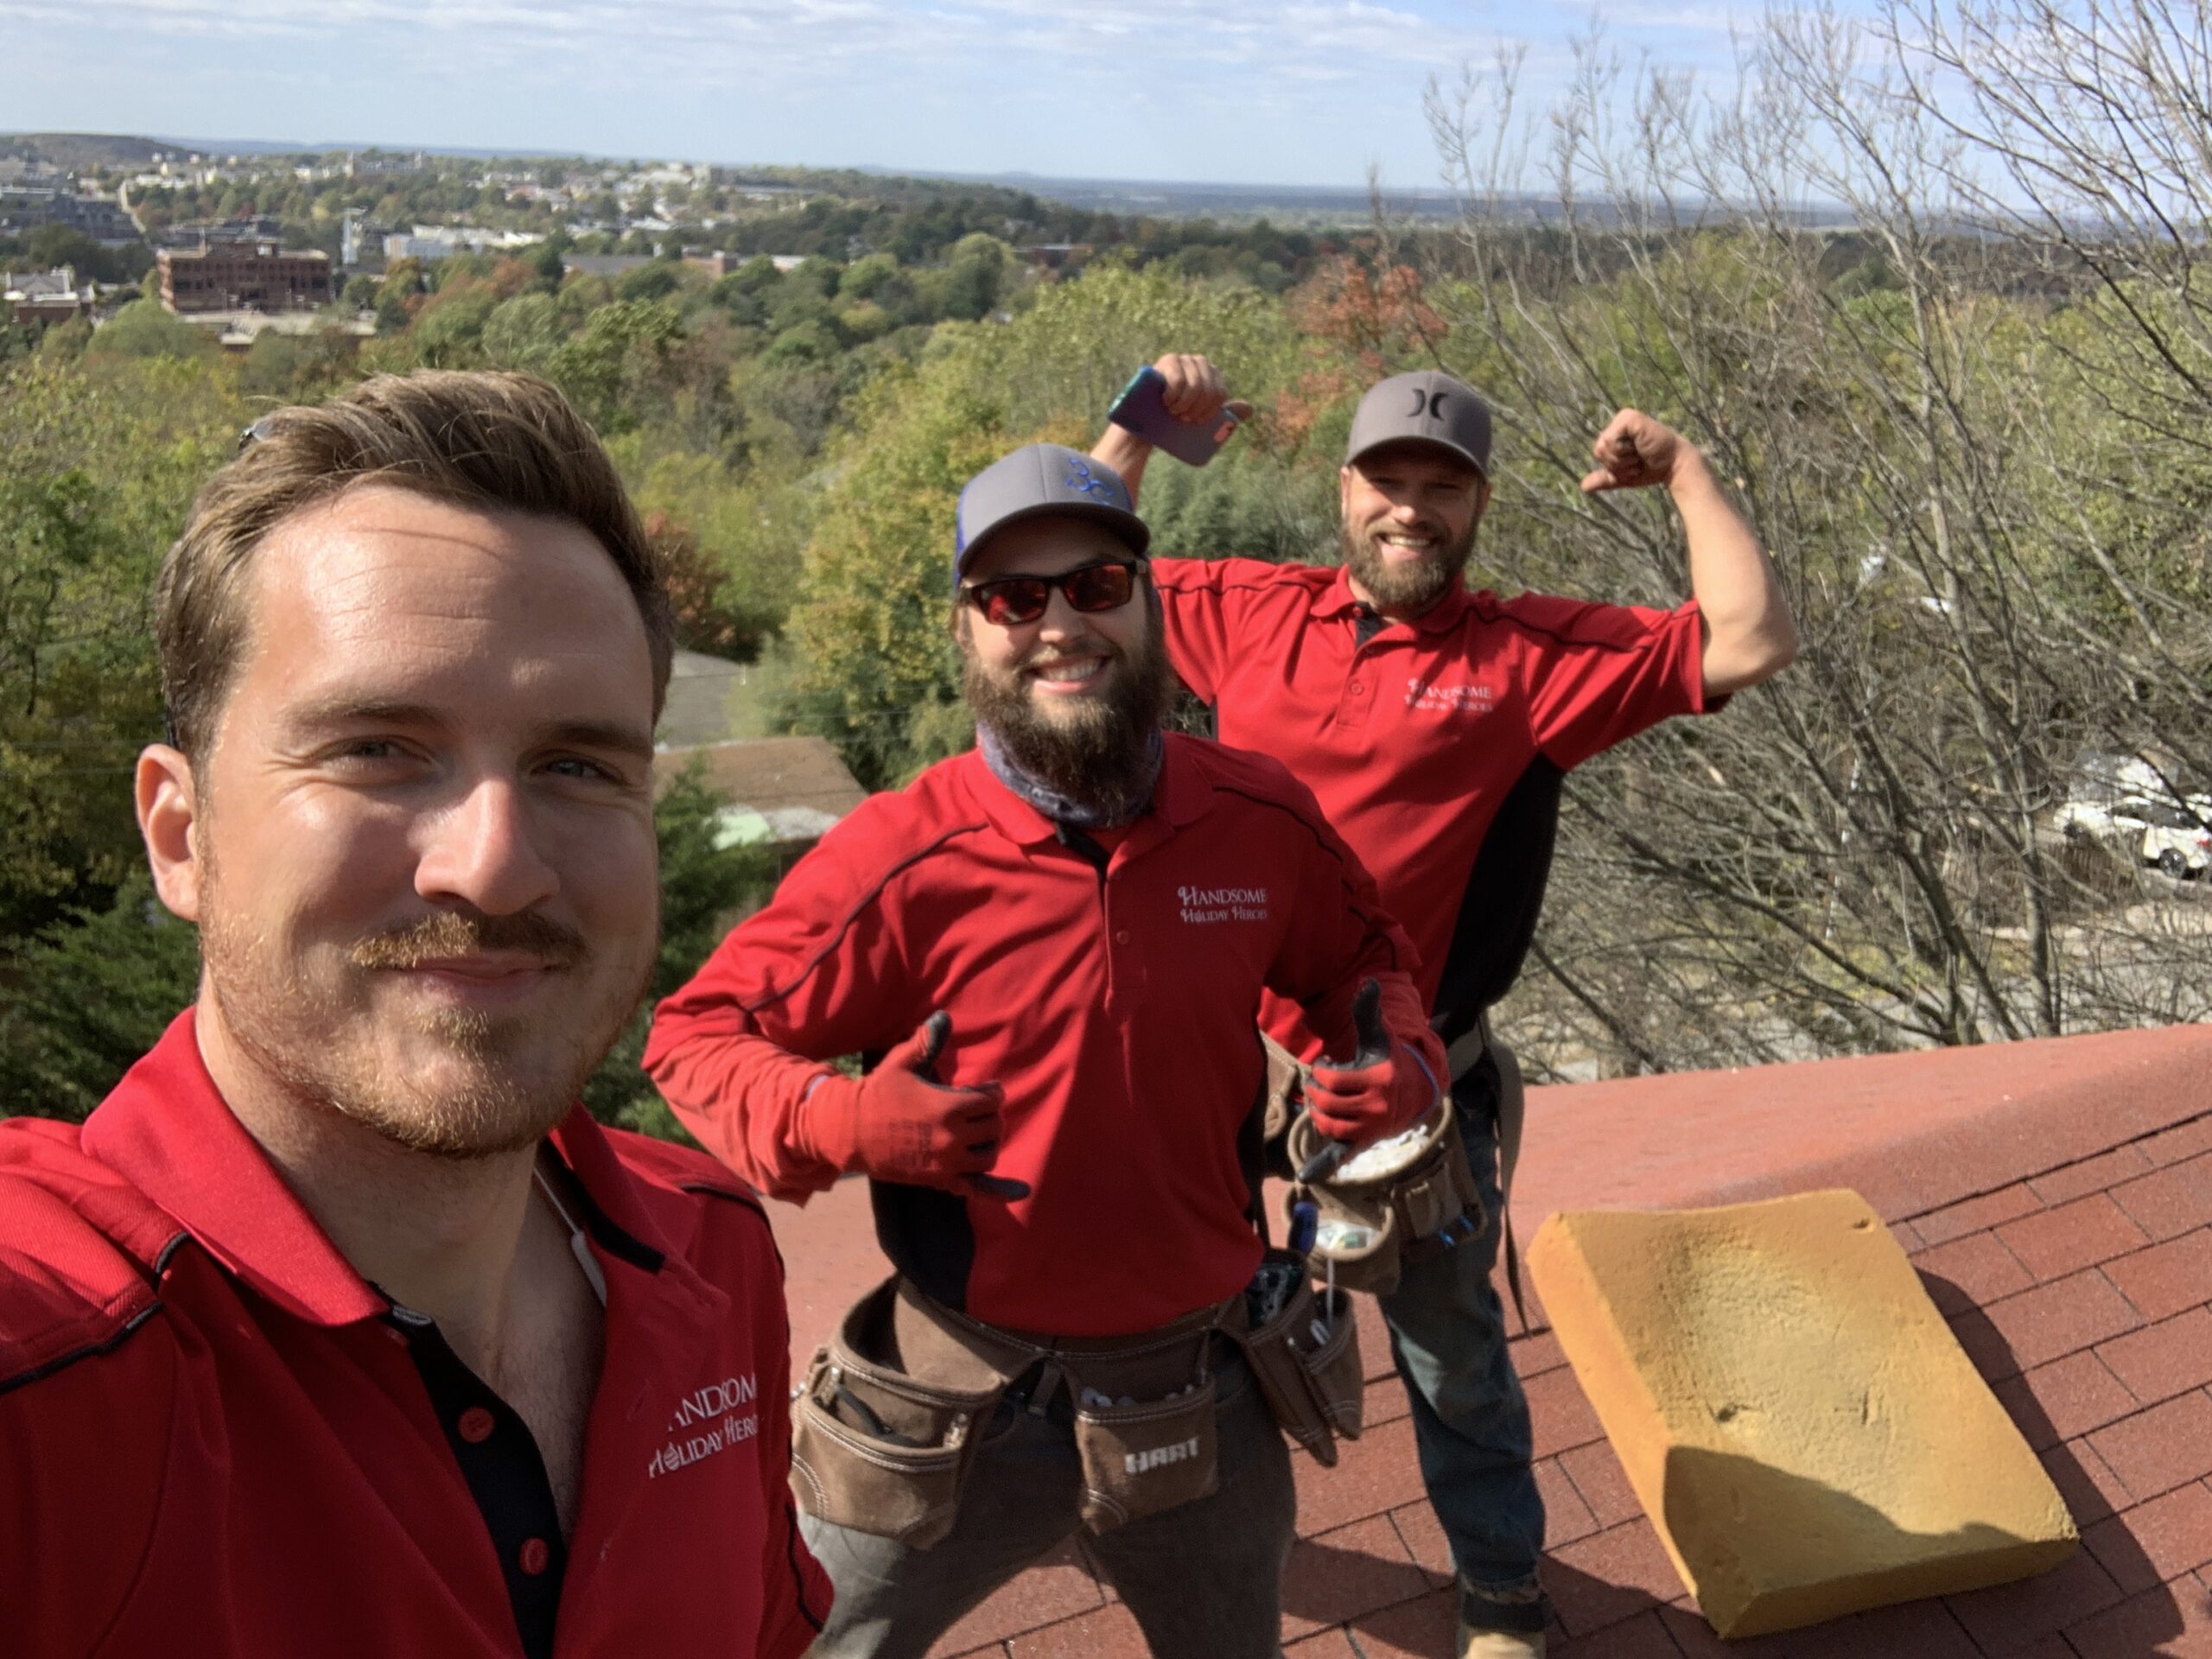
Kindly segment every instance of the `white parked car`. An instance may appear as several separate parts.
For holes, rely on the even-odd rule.
[[[2088,836],[2137,841],[2142,863],[2156,866],[2164,875],[2179,880],[2203,874],[2212,867],[2212,796],[2191,795],[2184,805],[2170,799],[2131,799],[2111,803],[2070,800],[2055,815],[2054,826],[2070,836]]]

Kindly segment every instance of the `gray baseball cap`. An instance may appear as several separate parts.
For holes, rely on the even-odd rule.
[[[964,486],[958,502],[954,569],[955,586],[976,548],[989,536],[1014,521],[1049,515],[1078,518],[1100,524],[1116,534],[1136,554],[1144,555],[1149,544],[1149,529],[1134,512],[1123,480],[1110,467],[1065,446],[1036,443],[1014,451],[979,473]]]
[[[1484,399],[1465,384],[1442,372],[1429,370],[1395,375],[1376,385],[1361,400],[1352,423],[1345,460],[1348,466],[1372,449],[1397,442],[1424,442],[1436,444],[1463,458],[1488,478],[1491,435],[1491,412]]]

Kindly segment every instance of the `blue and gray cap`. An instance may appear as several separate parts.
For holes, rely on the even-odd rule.
[[[1392,443],[1421,442],[1440,447],[1471,463],[1485,479],[1489,476],[1492,415],[1485,401],[1462,380],[1433,369],[1397,375],[1380,382],[1364,395],[1354,416],[1344,461],[1348,466],[1370,451]]]
[[[979,473],[964,486],[958,503],[954,574],[956,587],[973,553],[987,537],[1015,521],[1051,515],[1082,518],[1104,525],[1140,556],[1148,549],[1149,529],[1134,512],[1124,482],[1112,468],[1067,447],[1036,443],[1014,451]]]

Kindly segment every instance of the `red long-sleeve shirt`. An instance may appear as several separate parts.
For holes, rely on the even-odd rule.
[[[550,1138],[607,1287],[602,1367],[585,1435],[580,1513],[564,1546],[534,1442],[523,1420],[462,1366],[431,1322],[391,1304],[342,1258],[231,1112],[202,1065],[188,1013],[81,1127],[21,1117],[0,1124],[0,1650],[13,1659],[148,1655],[472,1659],[694,1653],[797,1659],[827,1617],[830,1588],[798,1535],[788,1484],[788,1346],[780,1262],[758,1201],[697,1153],[601,1128],[579,1108]]]
[[[991,1323],[1077,1337],[1143,1332],[1240,1290],[1258,1262],[1243,1131],[1265,1077],[1254,1022],[1264,991],[1288,999],[1348,1057],[1351,1001],[1365,977],[1381,982],[1385,1023],[1440,1078],[1443,1061],[1413,986],[1408,941],[1376,904],[1372,884],[1300,786],[1274,760],[1171,735],[1152,810],[1130,825],[1100,868],[969,753],[932,767],[905,791],[872,797],[792,869],[770,906],[736,928],[691,983],[659,1005],[645,1064],[679,1116],[714,1153],[766,1192],[798,1198],[828,1186],[838,1172],[804,1154],[792,1131],[826,1058],[891,1049],[939,1009],[952,1027],[937,1071],[948,1083],[1000,1082],[1005,1090],[1005,1138],[995,1172],[1030,1184],[1031,1197],[1011,1203],[879,1183],[875,1213],[887,1254],[931,1294]]]

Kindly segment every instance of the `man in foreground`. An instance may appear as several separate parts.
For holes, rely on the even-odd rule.
[[[81,1127],[21,1118],[0,1125],[0,1592],[10,1655],[464,1656],[706,1652],[789,1659],[808,1647],[827,1611],[827,1588],[798,1538],[787,1489],[786,1339],[779,1262],[758,1205],[706,1158],[599,1128],[575,1101],[641,997],[658,943],[651,736],[670,670],[671,614],[656,560],[595,437],[554,389],[520,375],[430,374],[374,379],[326,405],[266,416],[203,493],[159,581],[157,645],[175,735],[139,759],[137,808],[160,899],[201,931],[199,996]]]
[[[645,1062],[678,1115],[710,1149],[764,1191],[799,1201],[854,1171],[870,1177],[879,1236],[899,1274],[855,1307],[804,1386],[796,1461],[807,1537],[837,1590],[821,1655],[914,1659],[987,1593],[1087,1525],[1090,1549],[1162,1659],[1274,1659],[1295,1497],[1278,1422],[1319,1453],[1357,1427],[1358,1365],[1346,1301],[1314,1310],[1298,1262],[1261,1263],[1257,1115],[1266,1068],[1253,1027],[1264,993],[1284,998],[1344,1062],[1318,1065],[1310,1106],[1324,1133],[1362,1143],[1403,1127],[1435,1104],[1442,1057],[1408,975],[1408,947],[1305,790],[1273,761],[1160,731],[1171,686],[1144,555],[1148,536],[1116,480],[1065,448],[1017,450],[969,483],[959,508],[955,625],[980,747],[860,807],[791,872],[772,906],[736,928],[692,983],[660,1005]],[[1258,1340],[1276,1292],[1305,1312],[1276,1321],[1310,1357]],[[824,1062],[855,1052],[884,1056],[858,1080]]]
[[[1406,1249],[1396,1287],[1379,1299],[1410,1399],[1424,1478],[1452,1548],[1460,1586],[1460,1654],[1479,1659],[1541,1654],[1545,1614],[1537,1579],[1544,1516],[1532,1473],[1530,1427],[1491,1278],[1500,1237],[1498,1071],[1484,1050],[1484,1014],[1525,947],[1547,870],[1560,784],[1565,772],[1666,717],[1705,712],[1786,667],[1796,648],[1791,618],[1770,562],[1694,447],[1650,416],[1624,409],[1599,434],[1584,491],[1665,486],[1683,518],[1693,595],[1668,612],[1530,594],[1503,601],[1461,581],[1490,493],[1491,411],[1471,387],[1439,372],[1386,378],[1360,402],[1340,475],[1342,568],[1175,559],[1154,566],[1176,671],[1216,715],[1220,739],[1274,754],[1314,791],[1331,823],[1376,875],[1386,909],[1405,920],[1421,956],[1420,987],[1438,1030],[1454,1041],[1453,1102],[1483,1216],[1456,1248],[1450,1231]],[[1219,374],[1204,357],[1174,354],[1160,361],[1173,412],[1196,423],[1212,420],[1226,397]],[[1151,447],[1116,425],[1091,452],[1137,489]],[[1300,1058],[1319,1052],[1294,1010],[1274,1002],[1266,1016],[1270,1033]]]

